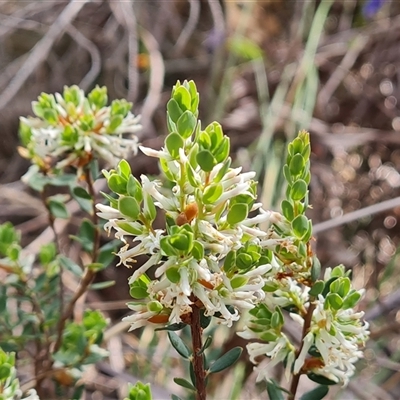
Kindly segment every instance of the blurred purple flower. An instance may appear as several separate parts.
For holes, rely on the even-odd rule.
[[[374,17],[375,15],[379,10],[382,7],[383,3],[387,0],[368,0],[365,4],[363,8],[363,13],[365,17],[370,18]]]

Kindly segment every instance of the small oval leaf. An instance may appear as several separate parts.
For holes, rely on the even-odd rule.
[[[214,362],[209,369],[209,373],[216,373],[221,371],[229,367],[235,363],[239,358],[242,352],[242,348],[240,347],[235,347],[226,353],[221,357]]]
[[[175,378],[173,379],[176,384],[190,390],[195,391],[196,391],[195,387],[189,382],[187,380],[180,378]]]
[[[329,387],[325,385],[321,385],[304,394],[300,399],[301,400],[320,400],[324,398],[328,393],[329,391]]]
[[[172,345],[175,349],[183,358],[187,359],[189,358],[191,354],[190,350],[182,340],[175,332],[169,330],[168,335],[169,339]]]

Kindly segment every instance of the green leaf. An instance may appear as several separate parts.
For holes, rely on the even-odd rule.
[[[333,309],[338,310],[342,307],[343,303],[343,299],[336,293],[329,293],[326,298],[326,300]]]
[[[27,124],[22,121],[20,121],[19,130],[19,134],[22,145],[26,147],[30,142],[31,140],[32,133],[31,129]]]
[[[329,391],[329,387],[322,385],[323,386],[319,386],[308,392],[303,395],[300,399],[301,400],[320,400],[324,398],[328,393]]]
[[[192,252],[192,256],[197,260],[199,261],[203,259],[204,257],[204,247],[200,242],[196,241],[194,241],[193,244]]]
[[[176,395],[172,394],[171,396],[171,400],[183,400],[181,398]]]
[[[178,133],[174,132],[173,132],[166,137],[165,142],[166,147],[170,154],[174,159],[178,159],[179,157],[179,149],[184,147],[184,141],[182,138]]]
[[[80,277],[82,276],[83,271],[81,267],[73,261],[65,256],[61,255],[60,254],[59,259],[62,267],[63,267],[74,274],[75,276]]]
[[[95,231],[95,227],[91,221],[87,219],[84,219],[81,224],[79,231],[78,236],[69,236],[72,238],[80,242],[83,248],[86,252],[91,252],[93,251],[93,247]]]
[[[291,223],[294,234],[300,239],[307,233],[309,225],[308,224],[308,220],[306,216],[302,215],[298,215],[297,217],[293,219],[292,223]]]
[[[131,168],[128,162],[124,159],[123,159],[118,163],[117,170],[118,174],[128,180],[131,174]]]
[[[156,217],[157,213],[156,208],[154,204],[154,202],[151,196],[147,193],[145,193],[144,196],[144,200],[143,213],[145,218],[150,222],[154,221]]]
[[[229,41],[229,50],[233,53],[242,58],[249,61],[263,58],[263,50],[258,46],[256,42],[242,35],[234,35]]]
[[[178,254],[175,248],[171,246],[171,245],[169,242],[169,237],[163,237],[160,241],[160,247],[165,256],[173,256]]]
[[[323,292],[321,293],[324,298],[326,297],[330,290],[330,287],[331,283],[338,279],[337,277],[331,277],[326,283],[325,281],[325,286]]]
[[[195,188],[199,187],[201,183],[198,174],[196,174],[190,163],[186,163],[185,166],[187,179],[192,187]]]
[[[232,278],[230,282],[233,289],[236,289],[240,287],[245,285],[248,281],[248,279],[246,276],[238,275],[233,278]]]
[[[41,246],[40,250],[39,251],[39,257],[41,264],[46,265],[47,265],[55,259],[57,252],[56,247],[54,243],[49,243],[49,244]]]
[[[239,203],[233,205],[228,212],[227,216],[227,220],[230,225],[234,225],[241,222],[248,217],[248,208],[247,204]]]
[[[60,201],[53,199],[49,199],[48,204],[51,214],[56,218],[68,219],[69,218],[69,214],[64,203]]]
[[[143,230],[140,228],[138,228],[135,226],[134,225],[139,223],[133,223],[125,222],[117,220],[116,222],[117,226],[129,233],[135,235],[135,236],[139,235],[143,233]]]
[[[340,279],[340,286],[338,291],[337,292],[342,298],[346,297],[350,291],[351,287],[351,282],[349,278],[348,277],[344,277]]]
[[[173,100],[174,98],[177,102],[179,106],[183,111],[190,110],[191,108],[191,97],[189,92],[184,86],[180,86],[175,88],[173,95]]]
[[[221,181],[224,177],[228,171],[231,164],[231,159],[229,156],[224,162],[222,167],[221,168],[218,172],[213,181],[214,182],[216,183]]]
[[[251,256],[249,254],[241,253],[242,254],[238,254],[236,258],[236,265],[239,269],[243,269],[244,270],[248,268],[252,265],[253,261]]]
[[[215,202],[220,198],[223,193],[223,188],[222,184],[218,183],[219,184],[214,184],[207,187],[206,188],[203,195],[203,203],[206,204],[211,204]]]
[[[199,355],[203,354],[206,349],[212,344],[212,336],[208,336],[205,341],[202,347],[198,353],[196,354]]]
[[[115,241],[108,242],[102,246],[99,250],[99,253],[97,261],[102,264],[104,268],[108,267],[115,257],[115,253],[120,242],[119,240],[113,240]]]
[[[118,202],[118,208],[121,213],[126,216],[127,216],[133,220],[137,220],[140,213],[140,207],[136,199],[132,197],[126,196],[125,197],[121,197]]]
[[[230,141],[229,137],[225,136],[222,141],[221,145],[216,149],[212,151],[212,153],[217,161],[217,163],[219,163],[223,162],[228,158],[230,150]]]
[[[302,155],[300,154],[295,154],[292,158],[289,164],[289,168],[291,176],[295,177],[299,175],[303,172],[305,165],[305,161]]]
[[[196,389],[191,383],[184,379],[180,378],[175,378],[173,379],[176,384],[190,390],[195,391],[196,391]]]
[[[107,182],[110,189],[112,191],[118,194],[122,194],[123,195],[127,193],[127,180],[122,177],[121,176],[114,173],[109,177],[108,182]]]
[[[137,280],[130,284],[130,292],[129,292],[131,297],[137,299],[142,299],[147,297],[148,296],[147,285],[144,281],[139,278]]]
[[[307,192],[307,185],[305,181],[301,179],[295,181],[291,188],[290,192],[290,196],[292,200],[299,201],[301,200],[306,196]]]
[[[55,125],[58,121],[58,116],[56,111],[52,109],[48,108],[47,108],[43,110],[43,118],[48,122],[53,125]]]
[[[87,96],[89,101],[91,105],[93,105],[98,109],[102,108],[103,107],[107,104],[108,97],[107,96],[107,89],[105,86],[101,87],[100,88],[97,84],[96,86]]]
[[[206,172],[210,172],[217,163],[214,157],[209,150],[203,150],[198,152],[196,156],[196,160],[201,169]]]
[[[6,379],[10,377],[12,366],[13,365],[6,363],[2,363],[4,364],[0,365],[0,381],[6,380]]]
[[[321,265],[319,259],[314,255],[312,259],[313,265],[312,263],[311,274],[311,278],[314,283],[317,279],[319,279],[321,272]]]
[[[186,139],[190,137],[192,134],[196,126],[197,120],[196,118],[191,111],[187,110],[181,115],[176,124],[177,124],[177,129],[179,133],[182,138]]]
[[[157,328],[153,330],[157,331],[177,331],[181,330],[188,325],[180,321],[180,323],[171,324],[165,327]]]
[[[354,291],[345,298],[342,305],[342,309],[346,309],[353,308],[359,301],[361,297],[361,294],[358,292]]]
[[[106,266],[103,264],[99,262],[94,262],[89,264],[88,264],[85,266],[86,268],[95,272],[98,272],[104,269],[105,269]]]
[[[206,316],[205,313],[204,309],[202,309],[200,315],[200,324],[202,329],[205,329],[210,325],[211,321],[211,316]]]
[[[191,249],[193,245],[193,234],[189,233],[187,234],[178,234],[171,236],[170,240],[169,241],[171,246],[180,251],[187,252],[191,251]]]
[[[335,385],[338,383],[325,377],[320,375],[318,375],[312,372],[311,372],[307,374],[308,378],[313,381],[322,385]]]
[[[188,83],[189,87],[189,91],[191,96],[191,110],[193,113],[193,114],[197,115],[198,109],[199,99],[199,95],[197,91],[197,88],[194,81],[192,80],[191,79]]]
[[[294,210],[293,206],[291,202],[287,200],[283,200],[281,204],[281,208],[282,212],[285,217],[289,222],[293,220],[294,216]]]
[[[116,281],[112,280],[108,281],[106,281],[102,282],[94,283],[89,286],[90,290],[99,290],[107,288],[115,285],[116,283]]]
[[[91,213],[92,211],[93,207],[92,199],[89,193],[83,188],[79,186],[77,186],[72,189],[72,195],[79,205],[84,212]]]
[[[131,175],[130,175],[128,179],[127,186],[126,185],[127,194],[135,198],[140,204],[143,199],[143,195],[142,188],[139,182],[136,178]]]
[[[166,276],[169,281],[176,284],[177,283],[180,281],[181,275],[180,277],[179,267],[169,267],[166,271]]]
[[[175,99],[174,99],[173,98],[169,100],[167,104],[167,109],[169,116],[174,123],[176,123],[182,114],[183,112],[178,103]]]
[[[231,366],[232,365],[239,359],[242,352],[242,348],[240,347],[236,347],[230,350],[212,364],[208,371],[210,373],[216,373],[221,371]]]
[[[163,158],[160,158],[159,161],[160,167],[163,173],[165,174],[166,178],[172,182],[175,182],[176,178],[175,174],[171,171],[167,161]]]
[[[89,193],[83,188],[79,186],[75,186],[72,191],[74,196],[80,198],[88,200],[92,200],[92,199]]]
[[[315,297],[316,297],[320,294],[321,294],[323,290],[325,285],[323,281],[319,280],[320,281],[316,281],[309,292],[309,295]]]
[[[183,358],[187,359],[191,356],[191,351],[177,334],[169,330],[168,335],[169,339],[172,345],[175,349]]]
[[[284,400],[283,391],[281,387],[277,385],[275,381],[271,380],[268,380],[266,383],[268,395],[270,400]]]
[[[123,115],[119,114],[115,115],[113,115],[110,119],[110,123],[108,127],[107,128],[107,132],[114,132],[121,124],[123,120]]]

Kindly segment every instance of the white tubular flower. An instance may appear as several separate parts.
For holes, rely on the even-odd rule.
[[[265,368],[256,368],[257,373],[258,371],[257,381],[260,381],[264,379],[270,379],[271,370],[278,364],[282,362],[286,359],[285,375],[287,379],[289,379],[295,356],[295,349],[287,337],[287,336],[282,333],[276,340],[268,343],[251,343],[246,346],[248,352],[252,363],[256,364],[257,362],[256,358],[262,355],[272,358]],[[243,333],[239,333],[240,336],[244,337]]]
[[[220,197],[215,203],[215,206],[217,206],[236,196],[240,194],[247,194],[253,197],[252,193],[251,193],[247,190],[250,188],[250,184],[246,182],[245,183],[241,183],[232,189],[229,190],[223,193]]]
[[[147,193],[155,199],[157,203],[154,203],[159,207],[168,211],[175,211],[178,207],[178,202],[174,199],[169,199],[160,193],[160,192],[156,189],[162,185],[156,181],[150,181],[147,176],[141,174],[141,179],[142,183],[143,191]]]
[[[146,155],[152,157],[158,158],[162,158],[168,161],[171,161],[172,159],[168,152],[163,149],[158,151],[144,146],[139,146],[139,149]]]
[[[123,216],[118,209],[113,208],[113,207],[102,204],[96,204],[96,208],[100,211],[96,214],[100,217],[104,219],[111,220],[122,218],[123,218]]]
[[[132,303],[128,303],[128,307],[132,310],[137,312],[124,318],[121,320],[131,323],[129,331],[132,331],[141,327],[145,326],[149,324],[149,319],[158,315],[158,313],[153,311],[148,310],[145,304],[137,304],[133,305]]]
[[[129,282],[130,283],[134,282],[137,278],[143,274],[151,267],[159,262],[161,257],[160,254],[154,254],[154,255],[150,257],[150,259],[134,272],[134,274],[130,277]],[[121,258],[121,262],[125,264],[127,260],[122,261],[123,259]],[[128,260],[132,260],[129,257]]]

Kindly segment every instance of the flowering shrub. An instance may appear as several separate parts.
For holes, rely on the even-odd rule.
[[[76,302],[89,290],[106,287],[110,282],[92,283],[96,273],[112,262],[114,249],[121,265],[133,267],[139,254],[148,256],[147,261],[134,270],[129,280],[130,294],[133,299],[127,306],[134,312],[125,319],[133,330],[150,325],[159,330],[167,330],[171,344],[190,365],[190,380],[175,378],[177,384],[195,393],[197,400],[206,399],[207,376],[232,366],[240,356],[242,348],[234,348],[211,362],[207,349],[212,344],[212,335],[203,341],[203,331],[213,322],[231,327],[242,317],[246,324],[239,335],[253,341],[246,346],[251,360],[256,365],[262,355],[270,359],[266,366],[257,366],[258,380],[266,380],[270,399],[282,399],[285,391],[289,393],[289,399],[295,399],[300,376],[304,374],[321,385],[308,394],[308,399],[319,400],[326,395],[330,384],[347,384],[355,369],[354,363],[363,356],[361,349],[368,337],[368,323],[362,322],[363,312],[354,310],[364,291],[352,288],[350,273],[342,265],[321,272],[321,266],[312,249],[312,223],[306,216],[310,178],[310,145],[308,132],[303,131],[289,144],[284,174],[288,186],[279,212],[265,210],[257,200],[257,184],[254,180],[255,173],[232,167],[229,138],[224,135],[220,123],[214,122],[203,128],[198,117],[199,94],[193,81],[174,85],[167,107],[168,134],[161,151],[139,146],[145,155],[158,159],[162,174],[158,179],[133,176],[130,165],[124,158],[137,151],[137,137],[123,138],[122,134],[135,132],[140,128],[137,118],[130,112],[131,104],[123,100],[115,100],[108,107],[106,89],[97,87],[87,95],[76,86],[66,87],[62,95],[43,94],[33,104],[34,118],[21,118],[21,137],[24,147],[19,151],[33,163],[23,180],[40,193],[56,241],[41,247],[37,255],[24,254],[18,232],[8,223],[0,226],[0,269],[6,273],[5,285],[0,292],[0,399],[20,398],[22,394],[14,367],[14,356],[5,352],[17,352],[35,342],[35,389],[29,390],[27,399],[38,399],[45,381],[51,380],[64,396],[79,399],[84,388],[80,381],[87,365],[95,363],[108,355],[101,345],[107,321],[99,311],[86,310],[79,321],[73,320]],[[81,265],[60,252],[55,222],[56,218],[70,218],[65,202],[75,199],[87,215],[73,239],[81,245],[85,262]],[[112,195],[104,194],[108,204],[97,204],[94,182],[99,175],[96,162],[102,158],[112,169],[102,171]],[[272,367],[282,363],[290,386],[288,392],[270,379]],[[128,399],[151,399],[150,386],[139,382],[129,388]],[[106,220],[104,228],[122,242],[118,251],[112,242],[101,246],[98,216]],[[66,270],[79,277],[80,282],[74,293],[67,293],[62,277]],[[289,320],[298,326],[302,337],[292,338],[284,328]],[[66,195],[48,195],[49,186],[65,186],[70,192]],[[188,346],[176,332],[190,326],[192,344]],[[20,306],[15,313],[10,305],[13,301]]]
[[[232,168],[229,153],[229,138],[224,136],[220,124],[214,122],[203,129],[198,118],[199,95],[193,82],[178,82],[166,107],[169,133],[161,150],[139,147],[145,154],[159,159],[164,180],[151,180],[142,174],[140,181],[133,177],[128,163],[122,160],[116,169],[102,172],[116,198],[108,196],[109,205],[97,204],[98,215],[107,220],[104,228],[126,243],[118,252],[121,264],[131,267],[138,255],[146,254],[150,259],[135,271],[129,280],[131,296],[136,300],[128,305],[135,313],[125,319],[131,322],[131,330],[150,324],[176,330],[188,325],[200,327],[201,323],[196,318],[211,319],[231,327],[248,309],[252,318],[240,336],[261,341],[247,345],[252,363],[260,354],[272,358],[266,369],[259,369],[258,379],[269,379],[269,369],[282,361],[285,365],[287,379],[293,375],[291,393],[294,398],[300,374],[305,374],[321,384],[347,383],[354,370],[354,363],[363,355],[359,349],[368,337],[368,324],[361,322],[362,313],[353,311],[363,292],[351,289],[351,282],[343,266],[328,270],[320,280],[321,266],[311,248],[312,224],[305,214],[308,207],[309,164],[310,146],[308,133],[304,131],[289,145],[284,174],[288,184],[285,198],[282,203],[282,214],[264,210],[257,200],[257,188],[253,172],[242,173],[241,168]],[[180,354],[192,361],[196,377],[191,383],[186,381],[182,385],[196,390],[199,398],[204,398],[204,376],[214,370],[196,371],[196,345],[190,353],[176,335],[169,338]],[[300,347],[284,333],[285,318],[292,318],[303,331]],[[162,212],[164,227],[160,229],[153,226],[158,209]],[[239,355],[232,353],[224,368],[232,364]],[[268,230],[260,230],[259,223],[268,224]],[[154,279],[146,273],[154,266]]]

